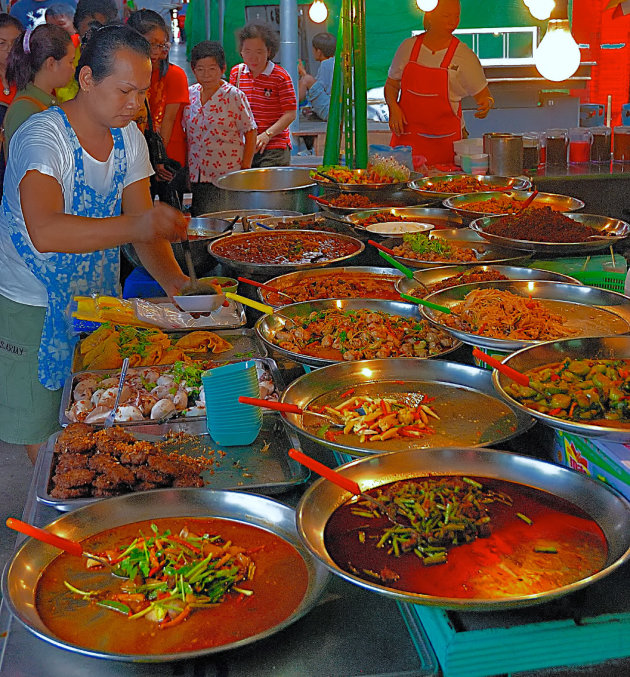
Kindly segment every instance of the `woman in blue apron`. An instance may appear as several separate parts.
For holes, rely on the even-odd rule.
[[[18,129],[12,141],[0,216],[0,440],[26,445],[30,459],[34,461],[39,445],[56,429],[61,388],[71,369],[72,352],[77,339],[71,330],[70,305],[74,295],[99,294],[117,295],[119,279],[119,245],[132,241],[146,269],[171,296],[188,281],[175,260],[170,243],[186,236],[186,222],[180,213],[164,205],[152,208],[148,180],[152,172],[144,138],[132,121],[143,102],[152,75],[148,42],[134,30],[124,26],[108,26],[95,31],[83,50],[78,68],[79,94],[72,100],[31,117]]]

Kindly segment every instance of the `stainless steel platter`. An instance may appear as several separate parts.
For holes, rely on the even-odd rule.
[[[467,177],[468,175],[460,173],[448,174],[417,179],[409,183],[409,188],[419,193],[424,196],[442,200],[462,193],[436,190],[435,183],[438,182]],[[498,188],[511,188],[515,190],[528,190],[531,186],[531,181],[524,177],[505,177],[499,176],[488,175],[482,176],[469,177],[475,179],[488,190],[494,190]]]
[[[283,273],[322,267],[351,260],[363,252],[365,245],[359,240],[353,237],[339,233],[332,233],[320,231],[308,231],[308,234],[313,234],[328,238],[333,238],[346,243],[353,244],[357,250],[347,255],[304,263],[256,263],[236,260],[216,253],[216,248],[224,244],[231,246],[243,240],[258,238],[264,238],[278,234],[296,234],[295,230],[277,230],[271,231],[260,231],[231,235],[213,241],[208,247],[209,253],[217,260],[240,273],[258,276],[276,276]]]
[[[396,283],[397,291],[411,295],[417,295],[413,292],[424,285],[429,287],[461,273],[468,273],[473,271],[469,266],[453,265],[414,271],[413,280],[402,275]],[[485,265],[474,268],[484,272],[493,271],[498,272],[512,280],[547,280],[577,284],[582,284],[576,279],[560,273],[532,268],[504,265]]]
[[[329,555],[324,540],[325,527],[334,510],[351,498],[350,493],[321,478],[308,488],[297,507],[297,520],[298,530],[303,540],[314,555],[335,574],[354,584],[400,602],[408,602],[463,611],[489,611],[529,606],[549,601],[579,590],[603,578],[619,568],[630,559],[630,503],[619,494],[602,483],[577,472],[533,458],[491,449],[467,448],[438,449],[410,450],[377,455],[353,461],[336,469],[344,476],[358,482],[363,491],[397,480],[433,475],[470,476],[499,479],[531,487],[568,501],[586,512],[602,529],[608,543],[608,556],[604,567],[596,573],[573,583],[536,594],[515,594],[501,598],[450,598],[403,592],[386,586],[378,582],[369,582],[340,568]]]
[[[496,397],[488,370],[450,361],[400,358],[338,363],[310,372],[295,380],[284,392],[281,402],[298,405],[302,409],[339,405],[353,395],[380,397],[421,393],[433,398],[431,406],[441,420],[430,419],[430,424],[436,433],[417,438],[406,438],[360,443],[358,435],[339,434],[334,441],[325,438],[320,417],[286,413],[282,415],[287,425],[301,437],[336,451],[356,456],[372,455],[384,452],[441,447],[454,445],[485,446],[501,443],[528,430],[535,421],[513,406],[508,408]],[[342,396],[350,390],[354,391],[350,395]]]
[[[428,237],[443,239],[458,247],[473,250],[476,257],[476,261],[464,262],[451,260],[439,261],[412,259],[402,256],[394,255],[394,258],[409,268],[427,268],[442,267],[450,264],[455,265],[474,266],[482,264],[492,264],[507,263],[527,259],[531,254],[521,251],[497,246],[489,243],[476,233],[468,229],[461,228],[442,229],[430,231]],[[388,238],[381,242],[385,247],[392,248],[401,244],[400,239]]]
[[[516,190],[507,192],[494,191],[455,195],[444,200],[443,205],[457,213],[466,219],[476,219],[481,217],[505,215],[509,212],[502,212],[488,213],[474,208],[489,200],[504,197],[524,201],[533,194],[524,190]],[[584,202],[572,197],[559,194],[539,192],[536,197],[534,204],[538,206],[548,206],[559,212],[572,212],[584,208]]]
[[[402,218],[411,219],[421,222],[429,223],[441,229],[445,229],[463,228],[465,225],[460,217],[449,210],[440,208],[420,207],[406,207],[404,208],[396,208],[359,211],[345,217],[345,220],[357,230],[365,232],[365,227],[360,225],[362,221],[376,214],[391,216],[392,218],[387,220],[394,220]]]
[[[402,273],[396,269],[365,266],[355,266],[351,267],[320,268],[315,270],[290,273],[273,278],[267,281],[266,284],[277,288],[281,291],[293,285],[300,284],[303,279],[322,277],[329,275],[339,275],[350,274],[355,275],[385,278],[395,281],[402,278]],[[272,292],[258,288],[258,295],[261,301],[274,307],[279,307],[285,304],[277,301],[286,298],[279,295],[275,295],[275,299]],[[341,298],[337,294],[334,298]],[[287,303],[292,303],[287,298]]]
[[[560,362],[565,358],[580,359],[630,359],[630,337],[592,337],[594,338],[567,339],[528,347],[520,350],[505,358],[504,362],[514,369],[523,372],[549,363]],[[595,425],[585,422],[569,421],[535,411],[517,401],[505,391],[505,387],[510,381],[507,377],[497,371],[493,371],[493,383],[498,393],[507,401],[553,428],[584,437],[604,441],[612,441],[626,444],[630,443],[630,426],[621,424],[611,420],[602,425]]]
[[[577,213],[565,213],[564,216],[602,232],[602,238],[594,237],[582,242],[575,242],[557,243],[520,240],[499,236],[489,232],[485,229],[493,220],[501,217],[486,217],[473,220],[469,227],[494,246],[502,246],[533,253],[549,255],[569,255],[580,256],[605,249],[630,236],[630,224],[618,219],[597,215]]]
[[[593,287],[542,280],[519,281],[509,280],[496,282],[486,282],[458,286],[436,292],[426,297],[430,301],[439,305],[451,307],[462,301],[467,294],[476,289],[495,289],[510,292],[517,295],[542,301],[553,313],[561,315],[566,318],[566,327],[576,330],[576,339],[592,336],[618,335],[630,332],[630,299],[622,294]],[[448,327],[444,322],[444,313],[423,306],[422,314],[439,327],[449,331],[460,340],[467,344],[493,350],[510,353],[525,347],[542,343],[541,341],[514,340],[494,338],[472,334],[455,328]]]
[[[288,449],[297,445],[298,441],[294,433],[283,425],[277,413],[268,412],[264,415],[261,433],[251,445],[226,447],[216,444],[207,432],[205,418],[201,420],[184,420],[162,424],[145,423],[132,431],[139,440],[158,441],[171,432],[186,433],[182,439],[177,438],[163,447],[167,453],[183,454],[193,458],[214,459],[214,464],[201,472],[207,490],[230,489],[253,492],[269,495],[281,493],[304,483],[309,477],[308,469],[287,456]],[[35,489],[37,501],[63,512],[74,510],[104,499],[95,497],[67,498],[57,498],[51,495],[52,477],[55,471],[56,457],[54,446],[59,433],[55,433],[47,440],[39,457],[35,471]]]
[[[101,500],[62,516],[47,526],[49,531],[71,539],[82,540],[98,532],[141,520],[175,517],[217,517],[252,525],[275,534],[292,545],[302,557],[308,570],[309,584],[303,600],[291,615],[279,624],[262,633],[218,647],[180,653],[137,655],[102,653],[69,643],[52,634],[43,623],[36,610],[35,593],[38,579],[43,569],[59,554],[59,550],[30,538],[19,550],[5,569],[2,580],[2,594],[11,612],[25,627],[42,640],[71,652],[109,660],[144,663],[165,663],[187,659],[194,659],[228,650],[241,648],[272,635],[290,625],[309,611],[317,602],[329,579],[329,575],[324,566],[313,557],[301,542],[295,527],[295,514],[293,509],[270,498],[244,492],[196,489],[164,489]]]
[[[229,210],[204,214],[203,216],[224,219],[230,222],[236,217],[240,217],[236,223],[234,228],[234,232],[243,231],[243,226],[242,217],[246,217],[250,222],[260,220],[263,218],[271,218],[294,217],[301,216],[301,212],[289,210],[245,209],[240,210]]]
[[[422,319],[418,307],[413,304],[394,301],[362,299],[332,299],[306,302],[287,305],[282,308],[282,315],[289,318],[305,318],[313,312],[335,309],[345,311],[367,309],[405,317]],[[285,319],[277,315],[264,315],[256,322],[255,329],[262,340],[269,348],[284,357],[299,363],[317,367],[327,366],[337,361],[296,353],[281,347],[274,342],[275,334],[284,327]],[[452,346],[431,357],[441,357],[457,349],[461,345],[459,341],[455,341]]]
[[[310,177],[321,187],[327,190],[338,192],[353,192],[358,193],[375,192],[383,194],[391,194],[405,189],[408,185],[408,181],[403,181],[392,183],[336,183],[319,176],[313,170]],[[356,169],[352,172],[358,177],[365,176],[368,170],[364,169]],[[410,177],[411,180],[421,176],[418,172],[411,172]],[[322,171],[326,172],[325,167]]]
[[[324,224],[325,220],[324,216],[318,212],[310,214],[306,214],[295,216],[270,216],[260,219],[255,222],[252,222],[252,226],[257,227],[257,223],[260,223],[271,228],[286,229],[292,229],[285,226],[289,225],[298,228],[307,226],[311,229],[316,230],[321,230],[316,226]]]

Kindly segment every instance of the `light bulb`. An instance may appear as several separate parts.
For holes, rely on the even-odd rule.
[[[555,6],[555,0],[524,0],[524,2],[533,17],[538,20],[548,20]]]
[[[327,8],[323,0],[314,0],[309,9],[309,16],[313,22],[317,23],[321,23],[325,21],[327,17],[328,13]]]
[[[439,0],[416,0],[417,7],[421,10],[427,12],[433,11],[437,6]]]
[[[548,24],[547,32],[535,51],[534,60],[537,69],[542,76],[549,80],[558,82],[563,81],[572,76],[580,66],[580,50],[571,33],[568,19],[551,19]]]

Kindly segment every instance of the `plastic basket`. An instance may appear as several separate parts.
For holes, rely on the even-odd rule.
[[[599,271],[578,271],[570,274],[584,284],[620,293],[624,293],[624,289],[626,273]]]

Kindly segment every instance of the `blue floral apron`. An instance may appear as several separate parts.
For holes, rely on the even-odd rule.
[[[3,198],[2,207],[14,246],[33,274],[45,285],[48,295],[48,302],[38,355],[38,377],[43,386],[51,390],[60,389],[71,370],[72,352],[78,338],[72,331],[70,308],[74,296],[96,294],[116,295],[119,282],[119,251],[117,247],[85,254],[75,253],[54,253],[46,258],[37,257]],[[50,109],[59,113],[63,120],[73,149],[75,169],[71,214],[85,217],[104,218],[120,215],[122,195],[127,164],[122,132],[116,128],[112,128],[114,172],[109,195],[103,195],[86,184],[83,160],[83,149],[62,108],[55,107]]]

